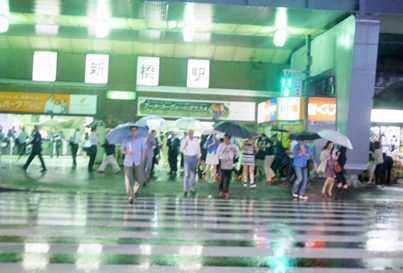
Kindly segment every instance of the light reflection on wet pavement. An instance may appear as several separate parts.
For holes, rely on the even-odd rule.
[[[276,273],[297,272],[403,272],[403,237],[402,206],[397,203],[361,202],[311,202],[303,203],[284,201],[269,202],[250,200],[237,200],[223,201],[211,199],[140,198],[132,205],[128,205],[123,195],[4,192],[0,194],[0,272],[216,272],[272,272]]]

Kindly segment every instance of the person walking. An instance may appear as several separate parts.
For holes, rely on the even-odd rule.
[[[375,170],[375,182],[377,185],[380,184],[384,184],[384,161],[382,149],[381,145],[379,141],[376,141],[374,144],[374,159],[376,167]]]
[[[80,130],[79,128],[76,128],[70,140],[69,145],[70,143],[71,152],[73,163],[73,168],[76,168],[77,164],[77,156],[80,140],[81,139]]]
[[[243,186],[246,187],[256,188],[256,184],[254,178],[255,158],[256,148],[254,144],[251,139],[246,139],[242,147],[242,158],[241,162],[242,168],[242,178],[244,183]],[[249,180],[249,185],[248,183]]]
[[[348,148],[341,146],[340,146],[336,154],[337,155],[336,174],[336,180],[338,184],[337,187],[339,188],[348,189],[348,186],[347,181],[345,175],[345,165],[347,161],[347,155],[346,157],[347,149]]]
[[[93,172],[93,168],[94,166],[97,153],[97,144],[96,127],[92,127],[91,130],[88,141],[90,146],[88,148],[87,152],[89,156],[88,170],[91,174]]]
[[[153,169],[154,159],[154,151],[157,145],[156,131],[154,130],[152,130],[149,134],[146,140],[146,152],[145,167],[145,171],[146,181],[149,181],[151,178],[151,173]]]
[[[309,198],[305,194],[308,181],[308,161],[311,156],[309,152],[309,148],[305,141],[298,141],[298,143],[294,146],[292,151],[293,157],[293,165],[296,175],[296,179],[292,188],[292,194],[293,198],[297,198],[302,200],[306,200]]]
[[[328,140],[322,149],[319,160],[320,161],[319,165],[317,169],[318,176],[325,175],[326,168],[327,164],[327,160],[328,160],[330,156],[332,151],[334,150],[334,146],[332,142]]]
[[[394,163],[393,158],[385,153],[383,153],[383,161],[384,159],[383,168],[384,173],[383,175],[385,184],[387,185],[391,185],[391,181],[392,171]]]
[[[239,151],[236,145],[230,143],[230,135],[225,135],[222,143],[218,146],[217,150],[217,154],[220,161],[220,168],[221,176],[220,174],[219,193],[219,197],[227,199],[229,198],[229,187],[234,166],[234,161],[239,155]]]
[[[326,178],[324,184],[322,188],[322,195],[325,197],[332,197],[333,186],[334,186],[336,175],[336,156],[334,153],[334,144],[330,142],[331,143],[327,142],[325,146],[326,148],[321,152],[326,151],[328,151],[328,157],[324,159],[325,165],[325,169],[324,173]],[[322,165],[322,160],[321,163]]]
[[[128,195],[128,201],[131,205],[135,197],[138,193],[142,185],[145,181],[144,166],[146,149],[145,146],[144,139],[138,136],[138,128],[134,126],[130,128],[130,137],[122,143],[122,152],[125,156],[124,161],[124,166],[125,188]]]
[[[189,129],[187,136],[183,140],[181,144],[181,149],[180,149],[183,154],[184,158],[184,179],[183,183],[184,191],[184,197],[187,197],[189,195],[189,191],[194,196],[196,192],[196,180],[197,168],[199,160],[201,156],[201,151],[199,142],[194,136],[194,131]]]
[[[212,183],[214,183],[216,178],[217,165],[219,164],[219,161],[217,153],[217,149],[219,145],[219,141],[216,136],[215,134],[211,134],[208,138],[205,144],[207,151],[206,161],[207,169],[206,178],[207,182]]]
[[[112,168],[114,173],[116,174],[120,173],[120,168],[116,160],[115,155],[115,146],[114,144],[110,144],[106,138],[105,137],[105,141],[103,145],[102,146],[104,150],[105,154],[104,155],[103,160],[97,171],[101,173],[104,173],[108,165],[111,165]]]
[[[271,140],[268,140],[264,148],[265,156],[264,166],[266,177],[266,182],[271,185],[273,182],[276,176],[272,168],[272,165],[275,159],[275,157],[273,143]]]
[[[265,176],[265,151],[265,147],[268,140],[267,136],[263,133],[258,137],[258,138],[256,141],[256,145],[257,151],[255,156],[255,160],[256,166],[255,165],[256,171],[256,176]]]
[[[25,127],[22,127],[20,132],[17,138],[18,140],[18,159],[19,159],[26,154],[26,150],[28,139],[28,135],[26,132]]]
[[[170,170],[169,175],[171,176],[175,176],[177,175],[178,165],[178,157],[180,150],[180,140],[177,138],[175,133],[172,133],[171,137],[167,139],[168,155],[168,161]]]
[[[31,153],[23,167],[24,170],[26,171],[34,158],[37,156],[39,157],[41,164],[42,167],[41,172],[45,172],[47,171],[44,160],[42,156],[42,137],[39,131],[39,129],[38,125],[35,125],[32,134],[32,140],[28,143],[32,145]]]

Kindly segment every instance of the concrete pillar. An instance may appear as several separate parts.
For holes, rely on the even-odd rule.
[[[357,17],[355,21],[355,31],[352,55],[351,78],[351,88],[345,93],[338,94],[338,104],[344,104],[337,110],[340,110],[338,116],[337,126],[340,131],[346,133],[351,140],[354,147],[353,151],[348,152],[348,162],[346,167],[349,169],[363,170],[367,167],[368,157],[370,126],[370,115],[373,103],[374,90],[376,71],[378,50],[379,28],[379,20]]]

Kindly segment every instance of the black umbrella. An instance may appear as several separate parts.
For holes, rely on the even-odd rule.
[[[315,140],[320,138],[320,137],[317,133],[306,131],[302,131],[304,132],[295,133],[291,134],[290,137],[293,140],[301,141],[306,140]]]
[[[272,130],[271,131],[283,133],[288,133],[289,131],[285,129],[274,127],[270,129]]]
[[[214,125],[214,129],[218,131],[234,137],[245,138],[249,138],[254,136],[255,135],[246,128],[234,122],[228,121],[223,121]]]

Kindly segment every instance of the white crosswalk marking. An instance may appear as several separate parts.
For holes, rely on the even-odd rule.
[[[365,273],[370,272],[403,272],[403,224],[401,210],[398,204],[385,206],[365,203],[323,203],[273,202],[236,200],[226,201],[208,199],[139,198],[133,205],[126,204],[124,196],[113,195],[109,199],[90,194],[86,195],[34,193],[0,193],[0,272],[14,273],[19,272],[191,272],[231,272],[271,272],[275,273],[296,272],[318,272],[322,273],[345,272]]]

